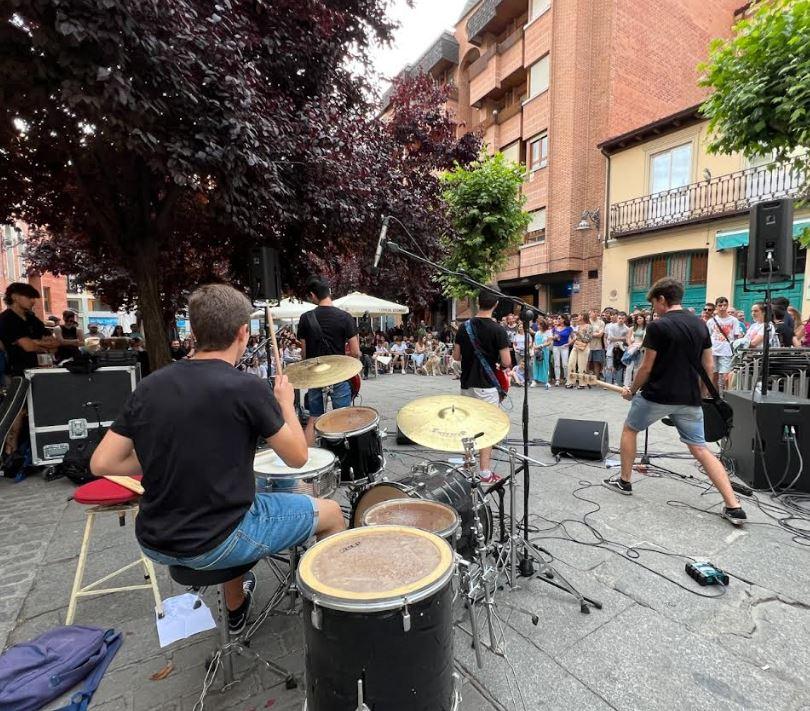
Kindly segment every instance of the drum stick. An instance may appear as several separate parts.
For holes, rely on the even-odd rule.
[[[279,354],[278,345],[276,337],[272,314],[270,309],[268,306],[266,313],[269,329],[273,354],[276,365],[276,373],[280,376],[283,372],[283,364]]]

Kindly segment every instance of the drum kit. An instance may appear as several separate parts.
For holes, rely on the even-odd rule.
[[[319,447],[310,449],[308,463],[299,469],[288,468],[272,451],[258,451],[253,463],[259,491],[292,492],[324,497],[345,493],[349,529],[316,543],[303,553],[294,549],[289,558],[268,561],[278,574],[279,590],[246,635],[248,640],[268,614],[297,614],[300,597],[305,635],[306,711],[372,711],[454,711],[460,705],[459,678],[453,670],[453,602],[460,596],[469,612],[469,632],[479,668],[483,667],[481,617],[485,620],[490,652],[503,654],[496,629],[495,596],[499,589],[517,587],[517,560],[524,542],[516,528],[515,450],[496,447],[510,455],[511,474],[507,479],[511,495],[508,536],[497,536],[476,460],[476,450],[498,445],[511,427],[507,415],[496,406],[469,397],[443,395],[418,398],[399,410],[397,424],[402,433],[418,445],[439,452],[463,454],[462,464],[428,461],[415,465],[406,477],[394,481],[387,477],[378,413],[371,407],[350,407],[328,412],[315,423]],[[329,387],[359,372],[359,360],[341,356],[331,356],[291,365],[285,373],[296,388]],[[288,610],[276,609],[287,595],[291,603]],[[582,605],[600,605],[576,593]],[[289,566],[282,576],[277,560]],[[553,583],[570,593],[570,585]],[[501,505],[501,531],[505,516]]]

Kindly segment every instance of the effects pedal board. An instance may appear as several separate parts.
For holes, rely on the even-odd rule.
[[[726,587],[729,583],[729,578],[726,573],[712,564],[707,562],[703,563],[697,562],[688,562],[685,567],[685,571],[702,586],[717,584],[721,584]]]

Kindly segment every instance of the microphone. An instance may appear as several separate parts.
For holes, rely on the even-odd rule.
[[[377,247],[371,272],[375,277],[378,273],[379,269],[379,263],[387,242],[387,234],[389,222],[389,216],[384,216],[382,226]]]

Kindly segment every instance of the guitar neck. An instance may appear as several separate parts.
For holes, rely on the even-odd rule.
[[[604,389],[619,393],[623,393],[623,387],[597,380],[590,383]]]

